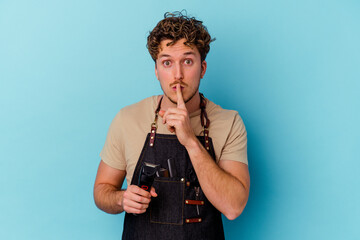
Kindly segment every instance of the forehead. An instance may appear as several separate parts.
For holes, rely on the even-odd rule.
[[[168,43],[172,42],[172,40],[167,39],[161,41],[159,48],[158,58],[160,58],[164,56],[177,57],[177,56],[190,55],[192,54],[200,57],[200,54],[196,46],[192,45],[191,47],[184,44],[184,43],[187,39],[181,39],[176,42],[172,45],[167,46]]]

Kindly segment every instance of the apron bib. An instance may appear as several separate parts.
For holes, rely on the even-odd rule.
[[[220,240],[224,239],[224,235],[221,214],[207,199],[200,186],[194,169],[186,149],[178,140],[176,135],[160,134],[156,134],[156,124],[161,103],[162,98],[155,113],[155,119],[151,127],[151,131],[147,136],[132,178],[131,184],[137,185],[141,168],[144,162],[160,165],[160,167],[168,169],[168,159],[173,159],[174,176],[170,177],[156,177],[153,184],[158,196],[152,199],[146,212],[142,214],[136,215],[126,213],[122,239],[127,240],[189,240],[193,239],[200,240]],[[208,129],[210,122],[206,114],[205,107],[206,101],[201,93],[201,122],[204,129],[204,136],[197,136],[200,141],[215,161],[215,156],[212,141],[208,134]]]

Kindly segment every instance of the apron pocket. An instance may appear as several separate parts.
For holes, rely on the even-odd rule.
[[[181,181],[180,178],[165,178],[161,177],[155,179],[153,185],[158,195],[156,198],[152,198],[149,208],[150,208],[150,222],[154,223],[169,224],[182,225],[183,223],[184,194],[184,188],[185,186],[184,181]]]

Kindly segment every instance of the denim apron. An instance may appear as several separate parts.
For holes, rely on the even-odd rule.
[[[161,99],[155,112],[155,119],[151,126],[151,132],[147,135],[144,146],[133,174],[131,184],[137,185],[141,167],[144,162],[160,165],[163,168],[168,168],[167,160],[172,158],[173,160],[176,176],[168,177],[156,177],[153,184],[158,196],[152,199],[146,212],[142,214],[135,215],[126,213],[122,239],[127,240],[210,240],[220,240],[225,239],[222,222],[221,213],[208,201],[201,188],[187,151],[185,147],[179,142],[176,135],[160,134],[156,133],[158,113],[160,109]],[[205,110],[206,101],[202,94],[200,94],[201,100],[201,123],[204,128],[204,135],[197,137],[215,161],[215,156],[212,141],[208,134],[208,130],[210,123]]]

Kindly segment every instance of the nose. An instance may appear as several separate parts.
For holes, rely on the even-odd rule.
[[[179,81],[183,80],[184,77],[183,72],[182,65],[179,63],[178,62],[175,66],[174,71],[174,76],[175,80]]]

